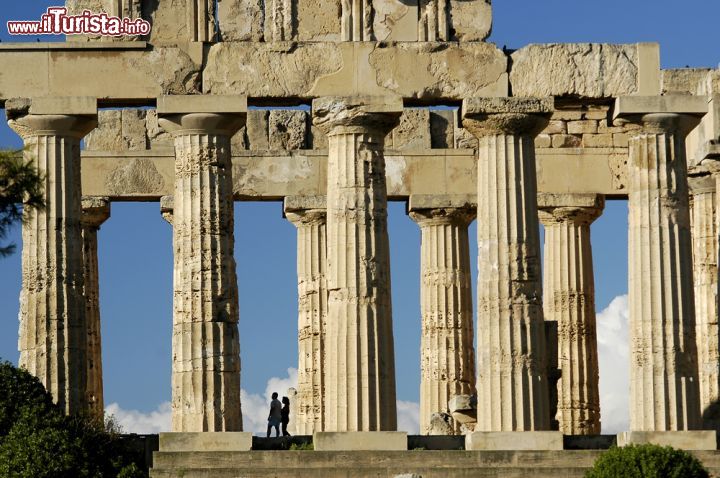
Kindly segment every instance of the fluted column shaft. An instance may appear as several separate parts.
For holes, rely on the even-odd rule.
[[[637,119],[644,128],[630,140],[629,163],[629,297],[631,360],[631,388],[630,430],[649,431],[695,430],[700,424],[700,411],[695,334],[695,320],[685,147],[685,132],[680,126],[682,114],[649,114]]]
[[[691,195],[692,199],[691,218],[693,249],[694,286],[696,319],[696,334],[700,399],[700,407],[704,429],[718,429],[720,425],[720,418],[717,404],[720,399],[720,375],[719,348],[720,332],[718,328],[718,304],[717,300],[718,284],[717,256],[718,252],[718,231],[716,215],[717,206],[716,201],[715,178],[708,176],[703,178],[691,178]]]
[[[475,391],[475,373],[473,337],[473,320],[468,227],[476,215],[474,210],[458,208],[444,208],[410,211],[410,217],[421,227],[421,306],[422,322],[421,345],[420,426],[421,434],[430,434],[430,419],[433,413],[443,412],[448,414],[448,402],[454,395],[473,395]],[[455,433],[461,433],[460,424],[455,422]]]
[[[327,202],[327,266],[328,312],[326,340],[326,431],[366,431],[395,430],[397,425],[394,355],[390,277],[389,242],[387,227],[387,191],[385,179],[384,136],[397,123],[402,106],[400,102],[390,113],[387,102],[378,102],[379,113],[361,102],[353,103],[354,99],[324,98],[313,102],[314,122],[328,133],[329,141]]]
[[[600,434],[599,377],[592,254],[590,235],[590,225],[602,212],[604,204],[603,198],[595,195],[585,196],[556,195],[546,194],[539,197],[539,217],[545,227],[544,260],[544,316],[546,321],[556,321],[558,325],[558,367],[561,374],[558,383],[557,417],[560,431],[567,435],[591,435]]]
[[[20,325],[19,336],[20,366],[39,378],[61,409],[70,414],[85,412],[87,408],[87,366],[86,362],[87,344],[86,302],[83,293],[83,243],[81,230],[80,139],[97,125],[97,115],[48,115],[16,113],[8,109],[9,125],[25,139],[25,160],[33,161],[43,179],[43,188],[46,207],[41,210],[26,210],[22,230],[23,245],[22,256],[22,286],[19,317]]]
[[[84,294],[86,302],[87,340],[87,400],[89,413],[98,420],[104,420],[104,407],[101,326],[99,298],[98,249],[97,235],[99,228],[110,216],[110,201],[106,198],[87,197],[82,199],[82,217],[81,221],[82,229],[84,276]]]
[[[552,106],[548,100],[512,99],[466,100],[464,107],[464,126],[479,139],[477,224],[478,228],[478,341],[477,346],[478,354],[478,418],[476,431],[534,431],[550,429],[545,328],[543,321],[534,137],[547,123]]]
[[[174,267],[173,324],[172,431],[185,432],[242,431],[240,396],[240,359],[238,327],[238,295],[234,254],[234,211],[230,138],[243,124],[244,115],[206,113],[169,115],[161,117],[161,126],[173,134],[176,154],[173,223]]]
[[[293,210],[289,212],[286,208],[286,216],[297,228],[298,321],[298,383],[295,408],[297,412],[294,419],[295,433],[301,435],[310,435],[324,430],[325,414],[323,403],[324,392],[325,346],[328,294],[326,284],[326,209]]]

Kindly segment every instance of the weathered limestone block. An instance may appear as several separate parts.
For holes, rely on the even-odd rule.
[[[691,220],[693,248],[693,269],[696,322],[699,384],[703,429],[716,430],[720,428],[720,349],[719,345],[720,333],[718,326],[718,244],[715,179],[712,175],[689,178],[691,197]]]
[[[110,216],[110,203],[108,198],[84,197],[82,201],[82,216],[81,220],[83,247],[84,281],[84,295],[86,302],[87,343],[87,376],[86,397],[89,414],[98,420],[104,420],[103,372],[102,363],[101,328],[99,296],[99,284],[97,242],[97,233],[100,227]]]
[[[629,174],[629,289],[631,365],[631,391],[630,427],[632,431],[672,431],[697,429],[701,425],[695,319],[685,146],[688,118],[678,114],[661,113],[626,116],[644,128],[631,137],[628,166]]]
[[[448,411],[448,401],[455,395],[473,394],[475,387],[475,378],[470,260],[468,237],[468,227],[476,215],[473,209],[452,207],[431,209],[425,209],[425,205],[415,204],[411,197],[410,216],[421,227],[421,309],[422,317],[420,415],[420,434],[430,434],[431,425],[429,421],[433,413]],[[452,434],[461,433],[459,423]]]
[[[451,397],[448,403],[448,408],[455,422],[467,426],[472,429],[477,421],[477,396],[473,395],[458,395]]]
[[[472,96],[507,96],[507,57],[493,45],[479,42],[467,43],[434,44],[411,42],[386,44],[343,42],[337,43],[321,42],[290,45],[250,42],[216,43],[209,50],[207,64],[203,72],[203,86],[205,94],[243,94],[254,97],[283,98],[301,98],[351,94],[379,96],[391,94],[410,99],[457,100]],[[469,65],[483,65],[483,68],[465,68]]]
[[[293,150],[304,149],[306,145],[308,118],[308,112],[300,110],[270,110],[268,123],[269,127],[269,149],[274,150]]]
[[[246,143],[249,149],[259,151],[270,149],[269,128],[269,114],[268,110],[258,109],[248,110],[247,121],[245,129],[246,135]]]
[[[429,418],[429,425],[427,433],[429,435],[446,436],[455,434],[455,424],[451,416],[447,413],[442,412],[440,413],[433,413]]]
[[[660,81],[659,58],[653,58],[652,46],[644,44],[620,45],[580,43],[576,44],[552,44],[530,45],[512,53],[512,69],[510,73],[513,94],[517,96],[572,96],[594,98],[606,98],[637,94],[655,95],[659,94]]]
[[[680,69],[676,69],[662,70],[661,74],[662,80],[662,89],[661,91],[663,95],[676,94],[687,94],[691,95],[706,94],[700,92],[703,88],[711,69],[695,68],[684,68]]]
[[[449,0],[450,6],[450,30],[455,33],[450,39],[456,41],[466,42],[483,41],[490,36],[492,29],[492,11],[491,0]],[[441,0],[437,0],[440,4],[445,3]]]
[[[148,40],[152,45],[167,44],[181,44],[185,42],[210,42],[215,40],[215,2],[206,0],[145,0],[142,5],[143,17],[151,23],[152,27]]]
[[[543,303],[545,321],[557,321],[558,367],[560,374],[557,389],[557,418],[560,431],[567,435],[595,435],[600,433],[599,373],[595,314],[594,283],[590,234],[590,225],[602,212],[604,205],[604,197],[595,195],[575,195],[539,194],[538,199],[539,217],[545,227]]]
[[[172,185],[172,178],[166,178],[159,172],[156,165],[151,159],[145,158],[134,158],[130,162],[118,164],[107,176],[105,180],[105,184],[108,191],[111,195],[116,196],[127,194],[141,194],[150,195],[159,193],[165,190],[166,186]]]
[[[172,135],[169,134],[160,127],[158,117],[157,110],[153,109],[146,112],[146,132],[149,148],[150,149],[158,147],[172,147],[173,143]]]
[[[341,23],[339,20],[342,14],[342,4],[341,0],[297,0],[296,6],[297,26],[297,37],[299,41],[341,41]]]
[[[455,148],[455,133],[458,123],[458,111],[454,110],[430,110],[430,124],[431,148],[438,149],[450,149]]]
[[[148,146],[146,119],[146,111],[135,109],[123,109],[121,114],[122,124],[122,135],[125,149],[131,151],[139,151],[146,150]]]
[[[387,190],[383,149],[384,137],[397,123],[402,110],[402,100],[398,98],[347,98],[327,97],[313,101],[313,122],[328,134],[329,144],[327,182],[327,287],[329,292],[326,343],[326,360],[327,368],[325,389],[326,431],[382,431],[395,430],[397,426],[389,251],[387,224]]]
[[[9,100],[5,106],[9,125],[23,138],[25,159],[34,163],[44,180],[43,189],[45,209],[26,211],[22,231],[22,288],[20,298],[19,365],[39,379],[61,409],[68,414],[87,412],[87,327],[84,288],[83,244],[81,227],[80,156],[80,140],[97,125],[97,102],[91,98],[62,98],[64,99]]]
[[[476,431],[529,431],[548,430],[550,426],[545,328],[542,309],[539,231],[537,208],[537,187],[534,137],[547,126],[553,107],[552,98],[475,98],[463,102],[463,126],[479,139],[478,162],[478,201],[477,214],[478,236],[478,317],[485,317],[478,322],[477,360],[478,420]]]
[[[327,235],[326,230],[326,198],[286,198],[284,208],[286,218],[297,227],[298,320],[298,384],[296,400],[297,412],[294,419],[296,434],[307,435],[324,430],[325,414],[323,399],[325,390],[326,338],[328,303],[328,292],[326,282],[327,259],[326,254]]]
[[[199,93],[200,77],[200,66],[195,64],[188,54],[179,48],[173,47],[158,47],[140,56],[131,58],[126,61],[124,67],[129,70],[135,70],[147,78],[160,88],[161,93],[155,96],[168,95],[178,95]],[[96,95],[100,98],[104,95]]]
[[[373,16],[373,29],[374,39],[378,41],[418,41],[418,0],[372,0]]]
[[[190,113],[198,109],[199,97],[164,97],[157,102],[161,126],[173,135],[175,143],[175,179],[173,225],[174,265],[172,410],[173,432],[225,432],[243,430],[240,398],[240,367],[238,325],[238,297],[234,253],[234,209],[230,138],[244,124],[247,107],[245,98],[223,98],[219,113]]]
[[[224,42],[237,41],[262,41],[264,33],[263,16],[263,0],[218,0],[219,39]]]
[[[401,116],[399,125],[391,131],[385,141],[386,149],[407,150],[430,149],[431,145],[430,122],[430,111],[425,108],[405,108]]]
[[[86,136],[84,142],[86,150],[107,151],[122,151],[126,148],[122,136],[122,112],[119,110],[102,110],[98,112],[98,126]]]
[[[279,41],[288,41],[294,39],[294,33],[293,0],[264,0],[264,38],[266,42]]]

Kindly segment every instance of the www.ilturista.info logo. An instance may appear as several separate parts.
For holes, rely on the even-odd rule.
[[[8,34],[15,35],[69,35],[80,34],[106,36],[145,35],[149,34],[151,29],[150,23],[142,19],[121,18],[103,13],[94,13],[88,10],[78,15],[68,15],[66,7],[49,7],[46,13],[42,15],[40,21],[7,21]]]

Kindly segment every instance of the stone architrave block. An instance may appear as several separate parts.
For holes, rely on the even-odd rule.
[[[152,26],[148,41],[154,45],[161,44],[177,44],[181,42],[187,42],[190,38],[190,33],[188,29],[188,3],[196,0],[174,0],[170,2],[162,0],[145,0],[143,3],[143,18],[150,22]]]
[[[270,148],[269,141],[269,129],[268,120],[269,114],[268,110],[254,109],[247,112],[246,132],[247,138],[246,142],[248,149],[258,151],[267,150]]]
[[[218,0],[218,20],[220,40],[225,42],[236,41],[253,41],[258,42],[263,40],[264,29],[263,22],[263,0]]]
[[[632,444],[654,444],[662,446],[671,446],[678,449],[689,450],[717,450],[717,442],[716,431],[712,430],[705,430],[701,431],[695,430],[693,431],[661,431],[651,432],[635,431],[623,432],[617,435],[617,445],[621,447]]]
[[[315,432],[313,435],[314,450],[319,451],[407,451],[407,432],[379,431],[374,432]]]
[[[159,446],[161,452],[235,452],[250,451],[252,447],[252,433],[248,432],[204,432],[196,433],[183,432],[179,433],[161,433],[159,436]]]
[[[661,91],[662,95],[677,94],[693,95],[706,93],[700,93],[703,89],[703,85],[712,69],[696,68],[682,68],[676,69],[662,70],[661,74],[662,82]]]
[[[521,432],[474,432],[466,435],[466,450],[487,451],[499,451],[504,450],[508,451],[512,450],[517,451],[534,451],[563,450],[563,435],[558,431],[525,431]]]
[[[451,29],[454,33],[452,40],[464,42],[483,41],[489,37],[492,30],[492,8],[490,0],[450,0],[450,19]]]
[[[121,151],[125,148],[122,133],[122,114],[121,110],[100,110],[98,113],[98,127],[88,134],[84,140],[85,150],[100,151]]]
[[[340,21],[342,9],[341,0],[297,0],[296,7],[296,21],[297,37],[299,41],[341,41],[341,21]]]
[[[425,108],[405,108],[401,116],[398,126],[392,130],[386,139],[386,148],[390,148],[398,150],[418,150],[431,148],[430,111]]]
[[[271,110],[269,116],[269,150],[292,150],[305,149],[306,145],[308,118],[308,112],[300,110]]]
[[[173,141],[172,136],[159,126],[157,110],[148,110],[146,113],[146,132],[148,140],[150,144],[150,149],[156,146],[169,147],[173,147]]]
[[[376,41],[418,41],[418,0],[373,0],[373,29]]]

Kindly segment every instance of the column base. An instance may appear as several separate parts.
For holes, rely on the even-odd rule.
[[[313,435],[314,450],[319,451],[406,451],[408,447],[407,432],[401,432],[377,431],[379,432],[315,432]]]
[[[620,447],[633,444],[654,444],[662,446],[670,446],[674,448],[686,450],[717,450],[717,440],[716,431],[712,430],[697,431],[633,431],[623,432],[617,435],[617,445]]]
[[[466,435],[465,449],[479,451],[536,451],[563,450],[563,434],[557,431],[530,431],[528,432],[476,432]]]
[[[159,450],[162,452],[202,452],[206,451],[215,452],[229,452],[250,451],[252,448],[252,433],[248,432],[203,432],[199,433],[185,432],[176,432],[172,433],[160,433],[159,438]]]

